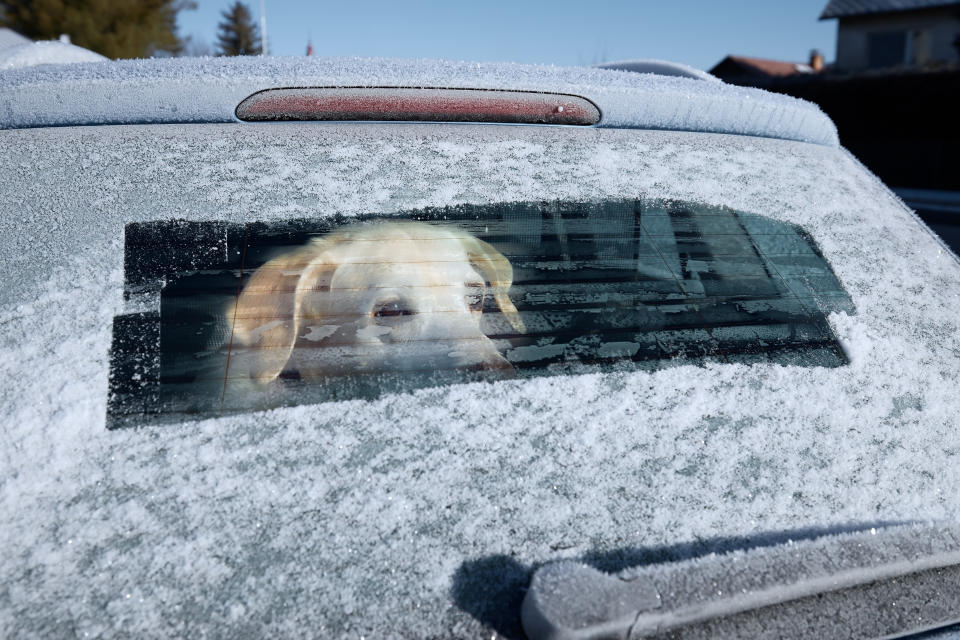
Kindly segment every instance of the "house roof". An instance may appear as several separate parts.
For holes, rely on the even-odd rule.
[[[959,1],[939,0],[830,0],[820,16],[821,20],[827,19],[871,14],[895,12],[955,5],[960,5]]]
[[[9,47],[31,43],[31,40],[8,28],[0,28],[0,49],[4,49]]]
[[[793,75],[799,73],[811,73],[812,69],[809,65],[802,63],[780,61],[765,59],[730,55],[725,58],[713,68],[710,72],[722,71],[721,67],[733,66],[743,71],[743,75],[778,77]]]

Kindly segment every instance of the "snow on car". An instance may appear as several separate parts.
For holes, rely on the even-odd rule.
[[[129,635],[459,637],[520,634],[520,603],[535,566],[573,558],[609,570],[904,522],[957,519],[960,284],[958,259],[882,184],[840,146],[831,121],[808,102],[698,79],[594,69],[386,60],[140,60],[40,67],[0,74],[0,269],[2,494],[0,624],[1,635]],[[304,89],[271,107],[275,122],[243,122],[237,107],[252,96],[284,88]],[[541,124],[571,103],[597,110],[596,124]],[[510,118],[505,120],[502,92],[518,93]],[[394,123],[390,103],[412,108]]]

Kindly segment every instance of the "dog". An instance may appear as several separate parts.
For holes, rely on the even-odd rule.
[[[502,314],[502,330],[525,333],[524,323],[508,294],[514,277],[510,261],[492,246],[459,229],[412,221],[389,221],[344,227],[277,256],[257,268],[226,315],[232,328],[231,352],[236,358],[230,376],[248,377],[263,386],[283,376],[306,378],[361,373],[459,368],[512,371],[512,366],[481,328],[481,316],[488,293]]]

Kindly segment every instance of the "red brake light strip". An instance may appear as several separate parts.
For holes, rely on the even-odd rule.
[[[278,121],[400,121],[581,125],[590,126],[600,121],[600,110],[589,100],[575,95],[535,92],[473,89],[403,88],[377,87],[352,88],[319,87],[270,89],[253,94],[241,102],[235,111],[238,119],[251,122]]]

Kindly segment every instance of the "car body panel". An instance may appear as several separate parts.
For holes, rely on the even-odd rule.
[[[833,531],[846,525],[960,516],[952,488],[960,481],[957,386],[960,369],[960,264],[891,193],[841,148],[757,137],[618,129],[422,124],[237,124],[51,128],[1,132],[0,267],[6,275],[0,297],[2,488],[0,635],[320,635],[472,637],[487,630],[515,633],[520,621],[510,618],[534,565],[560,558],[604,558],[613,566],[686,556],[787,532]],[[465,384],[140,429],[105,429],[111,322],[123,309],[123,227],[130,222],[168,219],[245,221],[387,213],[410,208],[548,199],[583,201],[612,197],[653,197],[727,206],[800,225],[812,235],[854,301],[856,312],[828,316],[851,362],[838,368],[706,363],[632,372]]]
[[[602,113],[600,127],[688,130],[774,137],[838,146],[835,125],[812,103],[763,91],[695,79],[588,68],[409,60],[313,58],[237,58],[120,61],[109,65],[87,64],[13,71],[0,75],[0,129],[95,124],[233,122],[237,105],[247,97],[262,90],[287,87],[407,87],[541,91],[577,94],[595,103]]]

